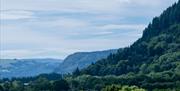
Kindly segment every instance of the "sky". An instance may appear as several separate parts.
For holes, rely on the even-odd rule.
[[[94,51],[121,48],[131,45],[135,41],[142,36],[143,29],[149,24],[153,17],[158,16],[168,7],[178,0],[0,0],[0,57],[3,58],[58,58],[62,59],[66,57],[66,56],[75,52]]]

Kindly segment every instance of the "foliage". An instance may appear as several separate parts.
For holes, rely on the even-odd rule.
[[[62,79],[61,80],[55,81],[53,84],[53,91],[68,91],[70,89],[69,86],[69,84],[65,81],[67,80]]]
[[[147,91],[144,89],[140,88],[136,86],[128,86],[114,85],[109,85],[111,86],[107,86],[101,90],[104,91]]]

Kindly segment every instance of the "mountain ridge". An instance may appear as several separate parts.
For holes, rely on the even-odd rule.
[[[55,69],[55,72],[61,73],[62,74],[67,73],[71,73],[78,67],[80,69],[84,68],[85,67],[86,67],[92,63],[93,63],[100,59],[105,58],[110,54],[112,53],[116,53],[117,51],[117,49],[111,49],[109,50],[100,51],[84,52],[76,52],[72,54],[65,58],[63,62],[59,65],[59,68]]]
[[[63,61],[59,59],[53,59],[47,58],[49,59],[43,58],[36,58],[38,59],[32,58],[34,59],[0,59],[0,74],[1,74],[0,76],[3,78],[21,77],[25,77],[36,76],[43,73],[52,73],[55,68],[55,67],[59,66],[57,65]]]

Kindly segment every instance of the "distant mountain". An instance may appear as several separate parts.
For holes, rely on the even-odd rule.
[[[60,65],[59,64],[63,61],[59,59],[0,59],[0,77],[6,78],[17,77],[25,77],[34,76],[44,73],[49,73],[53,72],[56,67]]]
[[[64,74],[65,73],[70,73],[74,71],[77,67],[80,69],[81,69],[88,66],[89,65],[97,61],[98,60],[105,58],[112,53],[113,54],[117,52],[117,50],[115,49],[111,50],[100,51],[90,52],[79,52],[69,55],[55,70],[55,72]]]

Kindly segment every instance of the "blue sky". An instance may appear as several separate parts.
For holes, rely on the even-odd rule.
[[[131,44],[136,40],[141,37],[143,29],[147,26],[154,16],[158,16],[164,10],[178,0],[0,0],[0,22],[0,57],[3,58],[64,58],[68,55],[75,52],[84,51],[91,51],[111,49],[119,48],[127,46]]]

